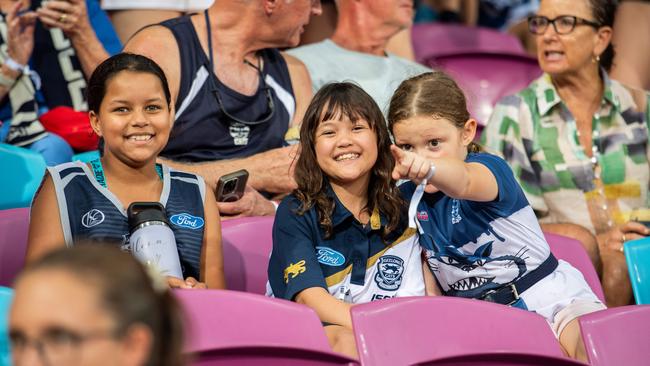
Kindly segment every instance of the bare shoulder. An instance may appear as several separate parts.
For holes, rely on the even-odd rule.
[[[282,55],[287,65],[292,78],[294,77],[294,74],[298,74],[299,77],[309,76],[307,69],[305,65],[302,61],[295,57],[284,52],[281,52]]]
[[[171,30],[163,26],[157,25],[142,29],[132,37],[124,47],[123,51],[143,55],[155,61],[164,71],[169,83],[173,99],[175,101],[178,91],[178,86],[180,83],[180,72],[181,68],[180,61],[180,53],[178,44]]]

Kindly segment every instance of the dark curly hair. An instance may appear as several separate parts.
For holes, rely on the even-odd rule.
[[[381,237],[386,240],[388,235],[399,226],[401,214],[404,205],[395,181],[391,176],[394,165],[394,161],[390,152],[391,139],[382,112],[372,98],[357,85],[347,82],[327,84],[317,92],[306,111],[300,131],[301,151],[295,169],[295,177],[298,187],[293,193],[302,203],[297,212],[303,214],[315,206],[321,226],[327,239],[333,234],[332,217],[335,205],[334,200],[327,195],[327,178],[318,164],[315,151],[315,134],[319,124],[323,121],[345,116],[352,121],[365,120],[376,134],[378,155],[372,170],[368,189],[367,210],[372,213],[376,207],[388,220]]]

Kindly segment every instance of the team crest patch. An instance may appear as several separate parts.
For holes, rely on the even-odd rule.
[[[327,247],[317,246],[316,249],[317,250],[318,262],[325,265],[330,266],[340,266],[345,263],[345,259],[344,255],[337,251]]]
[[[400,286],[402,281],[402,277],[404,270],[404,261],[399,257],[390,255],[386,255],[379,258],[377,265],[377,272],[374,279],[380,289],[384,290],[393,291],[397,290]]]
[[[423,221],[427,221],[429,220],[428,213],[425,211],[419,211],[421,212],[417,212],[416,216],[418,220]]]
[[[204,226],[204,222],[203,218],[194,216],[186,213],[180,213],[182,214],[177,214],[170,217],[170,220],[174,225],[186,228],[193,229],[199,229]]]
[[[92,209],[82,216],[81,222],[84,227],[89,228],[93,227],[100,224],[105,220],[105,216],[102,211],[101,211],[97,209]]]
[[[288,280],[296,277],[300,274],[305,272],[306,270],[305,264],[305,260],[302,260],[294,264],[290,262],[290,265],[284,269],[284,279],[285,283],[288,283]]]

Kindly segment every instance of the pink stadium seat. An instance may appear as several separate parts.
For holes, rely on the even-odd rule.
[[[548,233],[544,234],[552,252],[558,259],[562,259],[581,271],[586,281],[590,286],[592,290],[601,301],[605,302],[603,290],[597,273],[587,253],[579,241],[560,235]]]
[[[582,334],[591,366],[623,365],[628,366],[644,366],[650,364],[650,354],[647,349],[650,344],[650,305],[635,305],[608,309],[582,316],[579,320]]]
[[[183,306],[187,321],[189,338],[185,348],[187,352],[196,355],[193,366],[200,366],[221,364],[234,365],[251,365],[262,364],[266,366],[281,365],[354,365],[354,361],[334,353],[331,351],[320,321],[315,312],[308,307],[291,302],[242,292],[219,290],[175,290],[175,294]]]
[[[267,278],[268,261],[272,248],[272,230],[274,217],[270,216],[263,217],[247,217],[222,221],[222,241],[224,262],[227,285],[229,289],[260,294],[264,294]]]
[[[417,24],[412,27],[412,39],[416,60],[422,62],[431,57],[443,56],[461,53],[474,52],[525,55],[525,51],[519,40],[515,37],[509,34],[490,29],[479,27],[469,27],[458,25],[454,25],[435,23],[430,23],[426,24]]]
[[[551,365],[556,366],[584,366],[586,364],[564,357],[515,353],[497,353],[478,353],[440,359],[426,363],[427,366],[547,366]]]
[[[401,298],[371,302],[353,307],[351,313],[361,363],[365,365],[410,365],[418,363],[437,364],[434,362],[450,358],[457,358],[474,354],[522,354],[562,358],[563,354],[558,343],[545,319],[534,313],[489,302],[471,299],[438,296]]]
[[[29,221],[29,208],[16,208],[14,209],[0,210],[0,286],[11,286],[14,278],[23,267],[27,244]]]
[[[532,81],[540,76],[542,72],[538,65],[537,60],[528,56],[479,52],[453,54],[428,58],[425,63],[432,68],[445,71],[457,82],[466,95],[471,116],[477,120],[480,126],[485,126],[493,110],[494,106],[502,97],[516,93],[525,88]]]

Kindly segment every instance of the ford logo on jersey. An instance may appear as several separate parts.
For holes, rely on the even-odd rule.
[[[204,227],[204,220],[200,217],[196,217],[186,213],[180,213],[182,214],[177,214],[170,217],[170,221],[174,224],[181,227],[192,229],[198,229]]]
[[[317,246],[316,249],[317,250],[318,262],[330,266],[342,266],[345,262],[345,257],[341,253],[330,248],[326,247]]]

